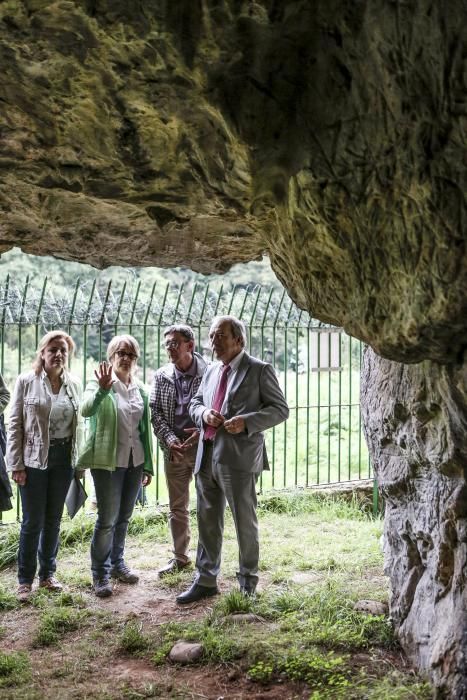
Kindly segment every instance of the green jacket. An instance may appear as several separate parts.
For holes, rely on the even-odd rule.
[[[89,434],[79,455],[76,469],[103,469],[114,471],[117,465],[117,406],[115,394],[112,389],[104,390],[100,388],[97,381],[91,380],[86,387],[81,405],[82,417],[90,417]],[[137,381],[144,405],[144,411],[138,427],[144,451],[145,458],[143,471],[153,475],[153,454],[152,433],[147,394],[142,383]]]

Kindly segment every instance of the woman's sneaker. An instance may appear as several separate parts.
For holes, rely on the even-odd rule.
[[[54,576],[50,576],[45,579],[40,580],[39,587],[44,588],[52,592],[60,592],[63,590],[63,586]]]
[[[104,578],[100,579],[94,579],[93,584],[94,591],[96,596],[102,598],[110,597],[113,592],[112,584],[108,578]]]
[[[32,584],[23,583],[18,586],[16,597],[18,601],[22,603],[27,603],[32,593]]]
[[[124,563],[121,564],[121,565],[112,569],[111,573],[111,577],[120,581],[121,582],[129,584],[136,584],[139,580],[139,576]]]

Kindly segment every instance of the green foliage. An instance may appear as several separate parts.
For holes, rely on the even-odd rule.
[[[77,608],[77,609],[86,607],[86,602],[82,596],[63,591],[59,593],[55,593],[51,596],[50,592],[43,588],[38,588],[35,592],[31,599],[31,604],[35,607],[42,610],[47,610],[51,608]]]
[[[354,601],[349,598],[347,592],[338,586],[336,582],[329,580],[325,584],[315,588],[310,594],[305,595],[299,590],[286,591],[268,601],[263,597],[261,604],[261,615],[280,620],[282,630],[300,638],[304,643],[321,645],[330,648],[342,647],[348,649],[364,649],[373,646],[379,646],[389,648],[397,646],[392,627],[387,617],[383,616],[364,615],[353,610]]]
[[[173,645],[172,640],[168,639],[164,639],[156,648],[153,654],[152,659],[153,663],[157,666],[163,665],[167,660],[168,655]]]
[[[13,609],[19,606],[19,604],[15,596],[11,592],[7,591],[4,586],[0,586],[0,611],[4,611]]]
[[[278,666],[278,670],[286,674],[289,679],[297,681],[304,681],[314,688],[325,686],[330,686],[337,689],[344,688],[349,685],[348,677],[349,673],[344,658],[336,655],[332,652],[324,654],[315,649],[299,651],[293,650],[284,660],[279,662]]]
[[[31,675],[29,661],[26,654],[22,652],[15,652],[8,654],[9,653],[0,652],[0,687],[16,686],[29,682]]]
[[[63,520],[61,532],[61,549],[71,549],[88,545],[91,540],[94,528],[95,520],[83,512],[70,521]],[[148,510],[141,514],[135,512],[129,524],[129,535],[146,535],[152,539],[160,537],[167,538],[167,514],[156,509]],[[0,569],[5,568],[16,561],[19,539],[20,527],[12,524],[7,527],[0,529]]]
[[[149,641],[142,632],[142,624],[135,620],[129,620],[125,625],[119,637],[118,645],[120,649],[130,654],[136,654],[147,649],[149,645]]]
[[[85,515],[85,513],[81,512],[72,520],[67,522],[63,522],[61,534],[61,548],[71,548],[87,544],[91,540],[94,528],[94,520]]]
[[[227,615],[238,613],[250,613],[254,608],[254,601],[252,597],[244,595],[238,590],[233,590],[219,598],[214,605],[214,614]]]
[[[13,524],[2,528],[0,528],[0,569],[7,567],[16,561],[19,541],[19,525]]]
[[[429,684],[421,681],[414,676],[410,676],[394,670],[382,678],[374,679],[362,684],[358,697],[362,697],[366,700],[431,700],[433,697],[433,691]]]
[[[267,661],[262,661],[260,660],[250,666],[247,672],[247,676],[250,680],[261,683],[267,683],[271,681],[275,670],[274,663]]]
[[[158,509],[150,510],[148,509],[141,513],[135,512],[129,524],[128,532],[132,535],[140,535],[149,531],[152,535],[163,527],[164,537],[167,538],[167,513]]]
[[[66,607],[53,608],[46,610],[41,614],[39,624],[34,641],[35,646],[49,646],[57,644],[62,636],[71,631],[79,629],[84,619],[87,615],[87,611],[71,609]]]
[[[291,492],[287,493],[280,493],[266,496],[259,501],[258,510],[260,514],[269,512],[286,514],[290,516],[306,513],[312,513],[318,515],[324,520],[344,519],[361,521],[368,520],[371,516],[367,503],[365,503],[354,493],[349,499],[339,495],[331,495],[309,492]]]

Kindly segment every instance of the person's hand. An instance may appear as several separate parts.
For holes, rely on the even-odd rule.
[[[94,370],[94,373],[99,384],[99,387],[103,390],[107,390],[111,388],[113,382],[112,377],[112,366],[108,363],[104,361],[99,364],[98,370]]]
[[[197,445],[199,438],[200,432],[194,427],[192,428],[187,428],[183,431],[190,434],[181,446],[185,449],[189,449]]]
[[[245,431],[245,422],[244,418],[240,416],[237,416],[232,418],[225,421],[224,424],[224,428],[228,433],[233,434],[237,434]]]
[[[16,471],[12,471],[12,478],[15,483],[20,486],[24,486],[26,482],[26,471],[24,470],[20,470]]]
[[[143,473],[142,480],[142,486],[144,487],[149,486],[152,480],[152,475],[148,473]]]
[[[79,470],[75,470],[74,474],[77,479],[83,479],[85,475],[85,470],[83,469],[77,469]]]
[[[220,413],[213,409],[206,409],[203,414],[203,422],[208,425],[213,426],[211,427],[217,428],[224,423],[224,416]]]
[[[170,449],[171,457],[182,458],[184,455],[184,449],[183,444],[178,441],[176,442],[175,442],[170,445]]]

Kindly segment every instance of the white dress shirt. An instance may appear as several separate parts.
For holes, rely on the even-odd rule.
[[[117,407],[117,468],[127,468],[129,461],[131,450],[133,453],[133,462],[134,466],[138,466],[144,463],[144,450],[139,433],[138,425],[143,415],[144,409],[144,404],[137,384],[132,380],[128,387],[112,372],[113,384],[113,389],[116,397]]]
[[[229,363],[230,369],[227,385],[225,397],[223,405],[221,409],[221,414],[229,395],[231,388],[236,376],[237,372],[245,351],[241,350]],[[219,367],[218,381],[219,383],[220,379],[224,365],[221,363]]]

